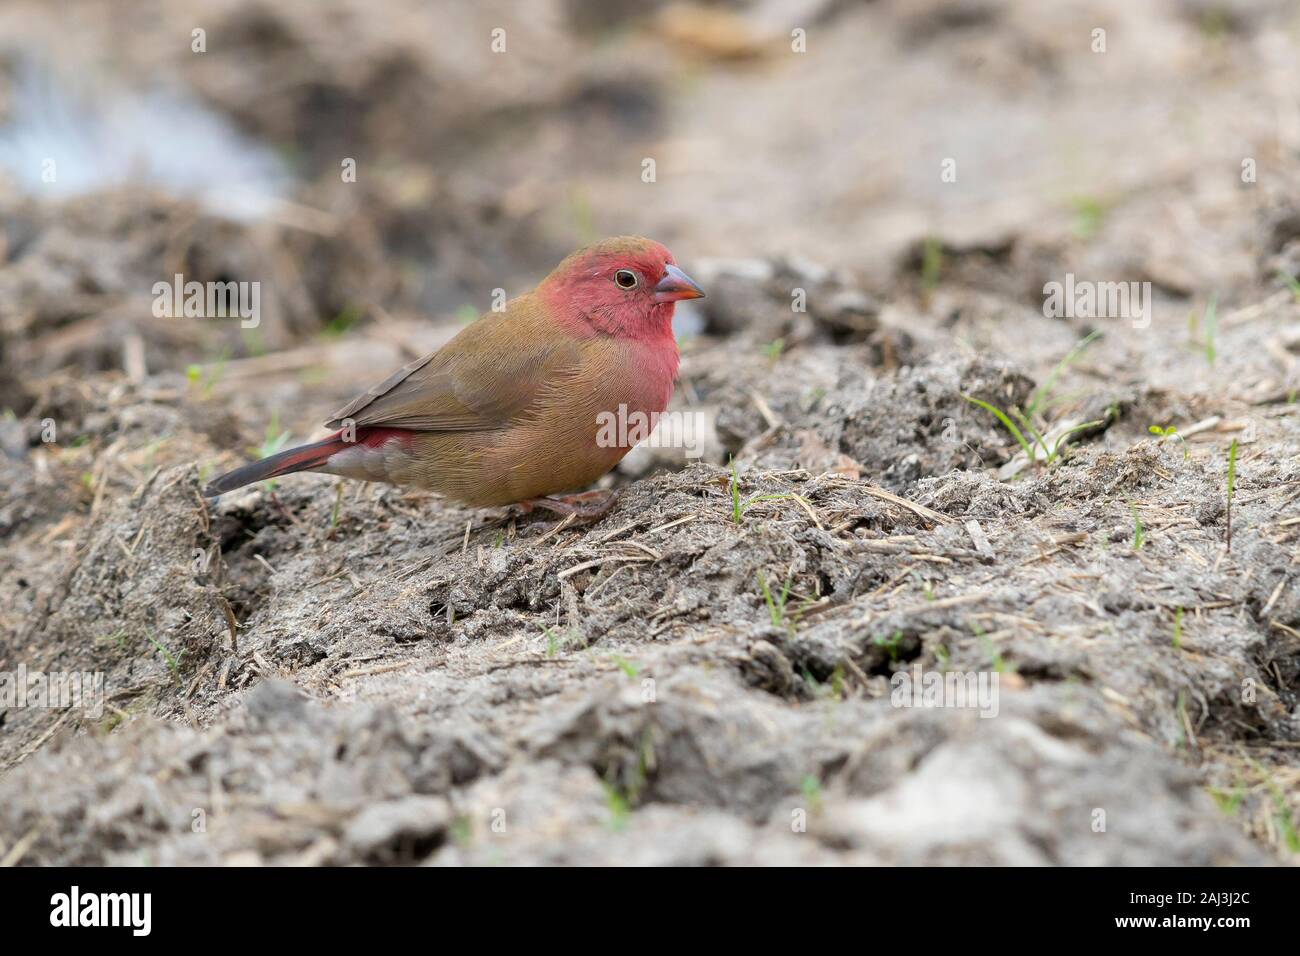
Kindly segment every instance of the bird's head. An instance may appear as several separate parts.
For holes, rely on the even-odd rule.
[[[703,297],[704,291],[676,265],[670,252],[660,243],[641,237],[626,236],[607,239],[579,250],[566,257],[539,286],[538,292],[555,314],[566,323],[593,333],[640,339],[672,338],[671,326],[675,301]]]

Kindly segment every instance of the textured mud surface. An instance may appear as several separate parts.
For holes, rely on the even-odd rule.
[[[1016,3],[808,4],[804,20],[758,3],[724,8],[722,24],[680,5],[634,19],[597,4],[557,4],[509,37],[532,57],[492,71],[452,43],[424,43],[418,4],[380,25],[349,3],[323,4],[365,29],[323,30],[312,5],[226,3],[206,62],[173,53],[191,95],[256,139],[303,150],[287,199],[268,220],[233,222],[195,200],[135,187],[58,200],[9,191],[0,253],[0,628],[0,671],[103,673],[104,713],[0,704],[0,861],[23,863],[1261,864],[1294,862],[1300,843],[1300,304],[1280,276],[1300,272],[1297,11],[1287,4],[1093,4],[1091,13]],[[710,422],[704,456],[638,448],[610,479],[619,503],[596,524],[459,508],[423,493],[303,475],[204,502],[197,489],[283,430],[303,439],[348,395],[455,332],[457,307],[522,289],[589,230],[656,234],[710,291],[702,310],[684,316],[678,407]],[[265,317],[253,336],[226,320],[154,320],[148,290],[173,274],[263,281]],[[1044,317],[1043,283],[1079,279],[1152,282],[1151,319]],[[897,707],[891,677],[920,671],[997,680],[992,708]],[[1034,401],[1044,430],[1084,423],[1051,464],[1028,464],[1007,430],[963,394],[1007,409]],[[120,76],[141,77],[162,40],[145,30],[121,50]],[[374,174],[340,191],[335,156],[384,150]],[[810,51],[791,67],[782,37],[806,24]],[[89,4],[78,43],[109,43]],[[499,12],[487,4],[482,21],[442,25],[486,36]],[[179,3],[161,22],[187,36],[193,19]],[[907,77],[888,98],[866,95],[879,76]],[[659,156],[660,183],[639,181],[643,155]],[[940,184],[940,162],[957,156],[958,184]],[[1088,49],[1093,27],[1108,27],[1108,53]],[[216,57],[248,66],[231,81]]]

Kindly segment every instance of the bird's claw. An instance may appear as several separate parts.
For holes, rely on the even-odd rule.
[[[613,490],[596,490],[572,495],[560,496],[547,496],[525,500],[517,503],[525,515],[537,508],[542,508],[567,517],[573,516],[575,523],[593,522],[602,518],[612,509],[618,498],[617,492]]]

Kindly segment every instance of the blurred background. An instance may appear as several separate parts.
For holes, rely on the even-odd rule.
[[[1035,4],[1029,0],[814,0],[690,3],[554,0],[526,4],[347,0],[15,1],[0,6],[0,405],[22,417],[55,373],[187,374],[218,400],[259,389],[249,425],[276,412],[299,434],[311,430],[322,408],[409,355],[430,349],[490,305],[493,288],[521,293],[574,247],[606,235],[638,232],[661,240],[707,283],[789,267],[806,280],[839,270],[859,292],[834,306],[831,332],[843,339],[877,318],[902,329],[962,310],[941,296],[967,286],[1000,296],[997,323],[955,331],[1014,350],[1006,320],[1036,321],[1044,284],[1069,270],[1109,279],[1153,281],[1164,303],[1180,313],[1213,288],[1224,298],[1296,269],[1296,210],[1300,13],[1294,3],[1188,0]],[[261,281],[261,323],[154,318],[150,310],[152,284],[181,272],[190,281]],[[804,336],[779,300],[768,311],[721,295],[680,317],[681,335],[748,333],[789,344]],[[1033,335],[1032,352],[1070,343],[1078,329]],[[1243,157],[1254,160],[1258,180],[1242,183]]]

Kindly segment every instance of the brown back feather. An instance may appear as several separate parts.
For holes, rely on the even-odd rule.
[[[408,364],[337,411],[326,427],[339,429],[348,418],[358,426],[384,426],[426,431],[475,431],[501,428],[534,415],[540,398],[577,373],[585,365],[581,341],[562,334],[530,293],[509,302],[502,313],[491,313],[470,324],[438,351]]]

